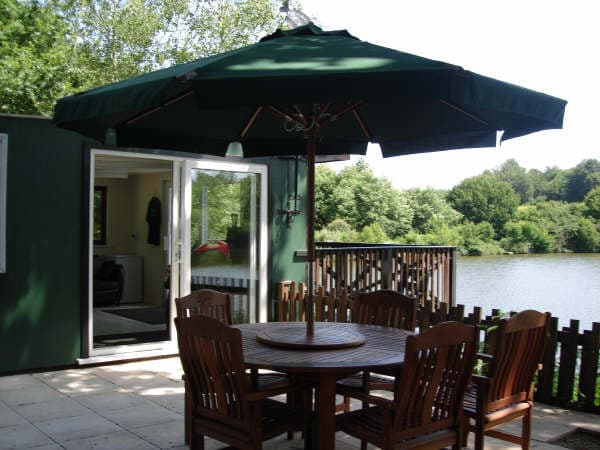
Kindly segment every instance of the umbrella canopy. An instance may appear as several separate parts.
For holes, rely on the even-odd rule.
[[[124,146],[171,149],[223,156],[230,141],[242,141],[245,157],[307,154],[307,253],[309,280],[308,335],[312,335],[312,310],[314,243],[314,155],[365,154],[368,142],[379,143],[384,157],[461,148],[495,147],[500,130],[503,140],[546,129],[561,128],[566,101],[470,72],[454,65],[428,59],[361,41],[345,31],[324,31],[312,24],[291,30],[278,30],[256,44],[111,84],[58,100],[53,123],[102,141],[110,130],[116,137],[116,145]]]
[[[368,142],[380,143],[383,156],[389,156],[461,148],[492,147],[496,145],[497,131],[504,131],[502,139],[508,139],[540,130],[561,127],[566,101],[469,72],[457,66],[424,58],[364,42],[343,31],[324,31],[311,24],[290,31],[279,30],[253,45],[132,78],[61,99],[56,105],[54,123],[102,141],[108,129],[115,129],[117,145],[182,150],[218,155],[224,154],[230,141],[243,140],[245,157],[306,153],[306,144],[302,133],[292,132],[305,127],[286,120],[300,109],[304,117],[312,116],[314,103],[326,108],[318,135],[318,154],[364,154]]]

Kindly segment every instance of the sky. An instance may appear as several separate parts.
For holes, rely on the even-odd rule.
[[[600,29],[597,25],[597,8],[595,0],[558,1],[516,0],[437,0],[301,0],[301,10],[325,29],[346,29],[361,40],[461,66],[465,69],[564,99],[568,101],[562,130],[549,130],[506,141],[496,148],[456,150],[383,159],[377,145],[370,145],[365,159],[376,175],[389,178],[397,189],[424,187],[448,189],[464,179],[499,166],[508,159],[515,158],[522,167],[543,170],[551,165],[565,169],[573,167],[586,158],[600,159],[600,148],[595,135],[600,125],[598,110],[600,106],[600,59],[598,55]],[[352,156],[351,162],[327,164],[336,170],[355,162],[360,156]]]

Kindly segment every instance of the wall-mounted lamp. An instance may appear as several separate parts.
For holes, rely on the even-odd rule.
[[[244,156],[243,152],[243,148],[241,142],[237,141],[234,141],[229,143],[225,156],[243,157]]]
[[[298,155],[295,158],[294,183],[294,192],[288,195],[286,206],[286,209],[278,209],[278,214],[285,214],[285,221],[289,229],[296,216],[302,212],[298,208],[298,202],[300,198],[298,195]],[[293,203],[293,209],[292,206],[292,201]]]

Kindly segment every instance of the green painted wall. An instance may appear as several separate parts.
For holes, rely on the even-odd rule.
[[[0,373],[61,366],[73,364],[81,355],[81,306],[88,300],[81,297],[81,280],[87,267],[82,259],[82,233],[87,233],[87,219],[82,218],[83,190],[87,184],[84,178],[84,141],[79,135],[53,127],[48,119],[0,115],[0,133],[8,134],[7,212],[7,235],[6,273],[0,273]],[[276,283],[285,280],[305,280],[305,260],[295,258],[294,253],[306,247],[305,185],[306,165],[304,161],[299,162],[299,208],[302,212],[289,227],[278,210],[287,208],[287,199],[294,189],[294,160],[272,159],[255,160],[269,165],[269,264],[271,275],[269,299],[273,299]]]
[[[306,277],[305,258],[298,258],[294,256],[296,250],[304,250],[306,246],[306,161],[301,159],[298,165],[298,188],[300,199],[298,203],[298,209],[302,212],[296,216],[289,227],[286,223],[286,216],[277,212],[286,209],[288,196],[294,192],[294,159],[275,159],[270,162],[270,181],[269,186],[270,200],[271,256],[271,289],[270,300],[275,299],[277,282],[288,280],[304,281]]]
[[[8,156],[6,229],[7,251],[6,258],[7,272],[0,275],[0,373],[25,369],[70,364],[80,355],[80,297],[82,173],[82,139],[76,134],[55,129],[47,119],[0,116],[0,133],[8,133]]]

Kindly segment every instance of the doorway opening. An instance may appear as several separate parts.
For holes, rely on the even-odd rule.
[[[119,346],[160,342],[170,340],[171,299],[167,273],[171,257],[172,210],[174,161],[141,156],[125,156],[122,152],[92,151],[93,171],[92,258],[90,272],[91,347],[94,352]]]

